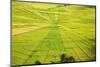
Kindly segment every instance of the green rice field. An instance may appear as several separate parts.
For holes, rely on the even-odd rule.
[[[12,65],[19,65],[36,64],[36,62],[41,62],[41,64],[51,64],[51,62],[54,63],[60,63],[61,61],[60,55],[65,54],[66,58],[71,57],[74,59],[74,62],[94,61],[96,60],[95,50],[96,50],[95,38],[96,40],[95,33],[95,7],[88,6],[82,5],[70,5],[56,4],[40,3],[24,2],[20,2],[12,1]]]

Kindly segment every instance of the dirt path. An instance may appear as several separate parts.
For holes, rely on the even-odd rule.
[[[27,32],[28,32],[39,29],[51,26],[49,24],[47,25],[38,25],[29,27],[19,28],[12,29],[12,35],[16,35],[21,34]]]

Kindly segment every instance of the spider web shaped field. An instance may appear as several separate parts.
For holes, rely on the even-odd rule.
[[[43,64],[51,64],[52,62],[55,63],[60,63],[61,60],[60,57],[63,53],[64,55],[65,53],[66,57],[73,57],[75,61],[75,62],[90,61],[95,61],[95,21],[95,7],[78,5],[72,5],[54,4],[38,3],[34,3],[28,2],[30,3],[22,2],[17,2],[13,1],[12,4],[12,65],[23,65],[32,64],[34,65],[36,61],[40,61],[42,65]]]

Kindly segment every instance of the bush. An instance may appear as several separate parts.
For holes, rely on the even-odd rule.
[[[36,61],[35,64],[37,65],[41,65],[41,62],[40,61]]]

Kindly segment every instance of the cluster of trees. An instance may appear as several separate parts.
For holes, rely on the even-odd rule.
[[[56,62],[53,62],[52,60],[51,64],[62,63],[74,63],[75,61],[75,60],[72,56],[68,57],[67,58],[65,54],[62,54],[60,57],[60,61]],[[41,65],[42,63],[39,61],[37,61],[33,64],[37,65]]]

